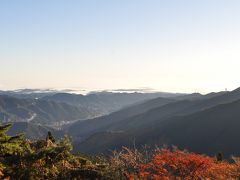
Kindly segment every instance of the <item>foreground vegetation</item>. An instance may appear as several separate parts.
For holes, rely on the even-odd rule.
[[[220,154],[215,158],[183,151],[176,148],[171,149],[165,148],[151,150],[146,147],[141,151],[124,148],[120,151],[116,151],[109,157],[88,157],[81,155],[73,155],[71,152],[72,147],[68,137],[66,137],[56,142],[50,131],[45,140],[30,141],[25,139],[22,134],[15,136],[8,136],[7,132],[11,125],[4,125],[0,127],[0,179],[59,179],[157,179],[204,179],[240,179],[240,158],[234,157],[231,163],[223,160]]]

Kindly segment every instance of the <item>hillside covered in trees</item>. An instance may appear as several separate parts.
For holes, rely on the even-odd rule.
[[[25,139],[23,134],[8,137],[7,132],[12,125],[0,125],[0,179],[86,179],[207,179],[238,179],[240,176],[240,158],[233,156],[231,162],[224,161],[221,153],[218,153],[216,157],[210,157],[203,155],[196,154],[174,148],[158,148],[151,150],[146,146],[142,150],[123,148],[122,150],[113,152],[111,156],[105,157],[92,157],[84,155],[71,153],[72,147],[69,138],[65,137],[57,142],[50,131],[45,138],[47,139],[32,141]]]

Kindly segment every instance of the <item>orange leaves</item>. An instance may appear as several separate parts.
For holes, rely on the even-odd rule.
[[[132,150],[125,148],[124,150],[114,156],[115,158],[114,164],[117,162],[117,166],[122,168],[121,170],[127,179],[141,179],[164,180],[168,180],[173,179],[180,180],[184,179],[185,180],[212,179],[236,179],[240,177],[240,158],[234,158],[235,163],[230,163],[223,161],[219,162],[214,158],[206,156],[179,150],[176,148],[172,151],[166,148],[156,150],[150,153],[146,153],[151,156],[146,157],[144,152],[140,152],[137,150]]]
[[[239,179],[240,175],[238,171],[238,173],[235,173],[235,169],[237,169],[237,164],[233,163],[232,164],[225,162],[215,162],[207,171],[206,177],[213,179],[230,179],[228,180],[235,179]]]
[[[155,179],[162,178],[166,179],[172,177],[183,179],[197,179],[205,175],[206,170],[214,164],[213,159],[212,159],[208,157],[202,156],[196,154],[190,153],[183,151],[178,150],[172,151],[169,150],[164,148],[157,151],[155,153],[152,158],[152,161],[147,164],[145,164],[141,165],[141,168],[139,174],[140,177],[147,178]]]

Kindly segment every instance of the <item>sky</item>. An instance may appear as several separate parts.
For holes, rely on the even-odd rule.
[[[177,92],[199,92],[206,93],[212,91],[231,90],[240,86],[240,10],[240,0],[121,0],[43,0],[39,1],[27,0],[0,0],[0,89],[39,88],[109,89],[150,88],[160,91]]]

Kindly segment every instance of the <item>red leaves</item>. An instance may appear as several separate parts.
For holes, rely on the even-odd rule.
[[[157,178],[164,179],[162,178],[167,179],[171,177],[173,177],[183,179],[197,179],[205,175],[206,170],[211,167],[214,162],[211,158],[183,151],[178,150],[172,151],[169,150],[164,148],[157,151],[155,153],[152,158],[151,162],[147,164],[142,164],[140,169],[139,176],[144,178],[159,179]]]
[[[230,163],[223,161],[217,161],[215,158],[203,155],[192,153],[186,151],[182,151],[176,148],[172,150],[165,148],[159,149],[152,151],[149,149],[144,149],[141,151],[136,150],[138,149],[132,150],[127,148],[123,148],[123,150],[115,153],[110,162],[112,168],[119,173],[125,175],[123,176],[130,180],[136,179],[167,180],[188,180],[211,179],[224,180],[226,179],[231,180],[240,179],[240,158],[236,157],[233,157],[234,162]]]
[[[166,148],[158,149],[153,152],[147,154],[151,154],[151,156],[145,157],[144,154],[136,150],[132,150],[125,148],[122,152],[115,156],[115,161],[117,158],[118,165],[123,171],[128,180],[137,179],[167,180],[173,179],[178,180],[187,180],[210,179],[237,179],[240,175],[240,158],[234,158],[235,163],[230,163],[222,161],[218,163],[215,158],[179,150],[176,148],[172,151]],[[116,161],[113,162],[116,163]]]

